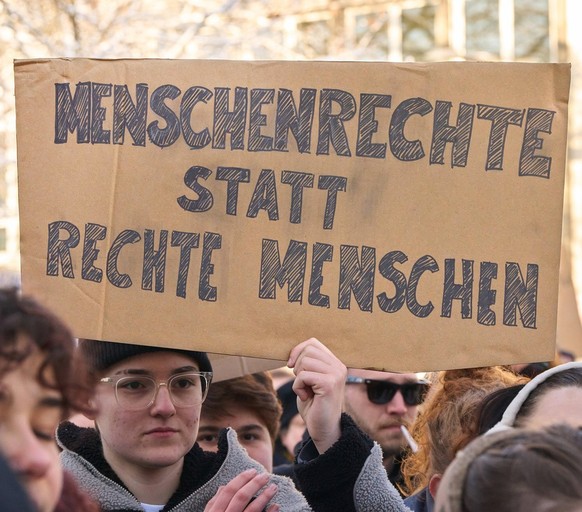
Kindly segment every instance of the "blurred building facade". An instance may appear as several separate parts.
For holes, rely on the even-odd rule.
[[[342,0],[311,0],[304,2],[289,0],[279,0],[271,17],[284,19],[286,44],[308,58],[340,57],[344,54],[352,59],[403,61],[428,61],[453,59],[549,62],[567,59],[567,42],[565,26],[567,0],[402,0],[398,1]]]
[[[575,21],[582,19],[582,0],[252,0],[200,2],[195,0],[138,1],[88,0],[77,2],[79,11],[58,12],[57,3],[39,0],[35,10],[27,0],[5,0],[0,7],[6,21],[0,29],[1,58],[76,56],[119,57],[372,60],[416,62],[422,61],[473,60],[537,62],[572,62],[569,150],[564,218],[558,328],[558,345],[582,356],[582,331],[579,312],[582,299],[582,34]],[[0,285],[18,282],[19,262],[17,183],[13,104],[7,104],[0,119],[0,255]],[[0,93],[11,95],[7,71],[4,64],[0,84]],[[131,23],[136,17],[149,24],[132,36]],[[172,27],[154,27],[163,20],[173,20]],[[31,33],[22,41],[15,41],[15,35],[27,31]],[[115,20],[120,26],[120,32],[114,32]],[[60,38],[62,45],[50,44]],[[108,30],[109,38],[99,39]],[[29,25],[21,25],[30,17]]]

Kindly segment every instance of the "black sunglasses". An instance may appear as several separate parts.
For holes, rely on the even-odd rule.
[[[346,382],[348,384],[356,383],[359,384],[366,384],[368,400],[376,405],[383,405],[389,403],[394,397],[398,390],[400,391],[405,403],[410,406],[415,406],[421,404],[424,400],[429,387],[429,383],[425,381],[421,381],[413,383],[398,384],[388,381],[365,379],[360,377],[348,376]]]

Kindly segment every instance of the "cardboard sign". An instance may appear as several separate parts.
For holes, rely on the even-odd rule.
[[[76,336],[146,344],[194,348],[218,353],[286,361],[291,347],[310,337],[318,337],[349,366],[418,371],[553,359],[555,340],[570,65],[544,64],[474,63],[399,64],[379,63],[49,59],[15,62],[23,290],[47,300],[72,325]]]
[[[217,382],[237,377],[248,374],[259,372],[275,370],[286,366],[287,361],[282,361],[259,358],[236,356],[212,353],[208,353],[210,361],[212,366],[213,374],[212,382]]]

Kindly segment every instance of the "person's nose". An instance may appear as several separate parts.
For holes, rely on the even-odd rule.
[[[8,442],[3,444],[3,451],[11,467],[16,474],[22,477],[33,478],[42,476],[47,472],[50,467],[52,462],[50,441],[39,438],[28,425],[26,426],[20,426],[14,430]]]
[[[171,398],[169,390],[166,384],[163,383],[158,385],[158,387],[154,401],[150,409],[152,415],[160,415],[165,417],[169,417],[175,414],[176,410]]]
[[[401,416],[406,414],[408,410],[407,406],[404,400],[404,397],[399,389],[395,394],[391,401],[386,405],[388,414]]]

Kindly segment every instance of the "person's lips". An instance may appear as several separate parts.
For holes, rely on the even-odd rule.
[[[392,430],[400,432],[402,423],[398,422],[394,422],[396,423],[388,423],[381,425],[381,429],[385,430],[389,430],[392,431]]]
[[[179,431],[175,429],[170,427],[156,427],[145,432],[145,435],[157,437],[168,437],[178,432]]]

